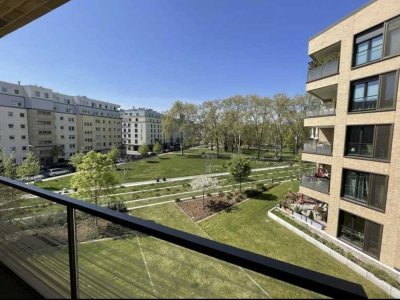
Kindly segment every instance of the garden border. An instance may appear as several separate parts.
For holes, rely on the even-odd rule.
[[[274,207],[267,212],[267,216],[273,220],[282,225],[294,233],[303,238],[321,250],[335,258],[335,259],[351,268],[354,271],[360,275],[373,283],[379,287],[383,290],[389,295],[395,298],[400,298],[400,290],[396,288],[384,281],[378,278],[371,273],[350,260],[335,251],[330,248],[294,226],[290,224],[281,218],[276,215],[272,212],[276,209],[280,210],[284,213],[279,207]]]

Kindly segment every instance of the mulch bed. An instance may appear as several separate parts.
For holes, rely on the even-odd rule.
[[[177,203],[180,208],[190,217],[195,221],[201,220],[211,215],[221,211],[225,209],[228,209],[234,205],[240,202],[234,199],[229,200],[224,197],[218,196],[212,196],[210,197],[206,196],[204,200],[204,208],[203,205],[203,201],[202,197],[190,200],[187,200]]]

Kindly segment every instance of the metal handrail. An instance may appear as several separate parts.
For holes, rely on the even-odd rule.
[[[344,297],[367,298],[365,291],[361,285],[291,264],[258,254],[188,233],[122,213],[79,200],[55,193],[33,186],[28,185],[15,180],[0,176],[0,183],[5,185],[51,201],[67,207],[69,212],[68,225],[69,249],[75,250],[77,246],[72,244],[76,241],[76,232],[69,231],[76,231],[74,214],[74,210],[78,210],[114,223],[152,236],[157,238],[183,247],[256,272],[333,298],[340,297]],[[77,269],[71,270],[71,263],[77,263],[76,252],[70,255],[70,266],[71,280],[77,280]],[[78,289],[78,283],[71,282],[71,298],[78,298],[79,292],[72,289]]]

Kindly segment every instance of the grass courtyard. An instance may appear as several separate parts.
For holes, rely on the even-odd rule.
[[[158,177],[162,178],[164,177],[168,178],[188,176],[212,173],[226,172],[226,165],[230,158],[231,154],[225,154],[219,158],[202,158],[202,151],[198,149],[185,151],[184,157],[177,153],[169,154],[133,161],[127,162],[127,177],[124,176],[124,171],[122,166],[117,166],[116,174],[121,183],[128,182],[133,182],[150,180],[154,180]],[[35,184],[39,187],[50,190],[61,190],[64,188],[70,188],[70,182],[71,176],[67,176]],[[287,164],[287,162],[281,162],[265,161],[251,160],[252,168],[262,168]]]

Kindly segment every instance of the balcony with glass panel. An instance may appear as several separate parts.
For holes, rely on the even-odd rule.
[[[341,43],[337,43],[310,55],[312,59],[308,65],[308,71],[307,82],[311,82],[334,75],[339,73],[340,44]]]
[[[322,193],[329,194],[330,186],[330,182],[331,166],[324,164],[315,164],[315,167],[304,171],[301,178],[301,186],[317,191]]]
[[[310,139],[305,142],[303,146],[303,152],[313,154],[330,155],[332,154],[332,150],[334,134],[334,128],[328,127],[329,128],[317,127],[311,127],[310,130]]]
[[[287,286],[296,289],[296,294],[306,298],[317,295],[310,291],[331,297],[358,298],[367,296],[361,286],[341,279],[320,273],[189,233],[164,226],[158,223],[54,193],[0,176],[0,264],[4,264],[22,281],[28,285],[39,295],[45,298],[195,298],[265,298],[265,293],[252,283],[249,274],[255,274],[260,282],[265,286],[273,279],[277,284],[279,279]],[[13,295],[22,295],[20,290]],[[8,290],[3,287],[2,294]]]

